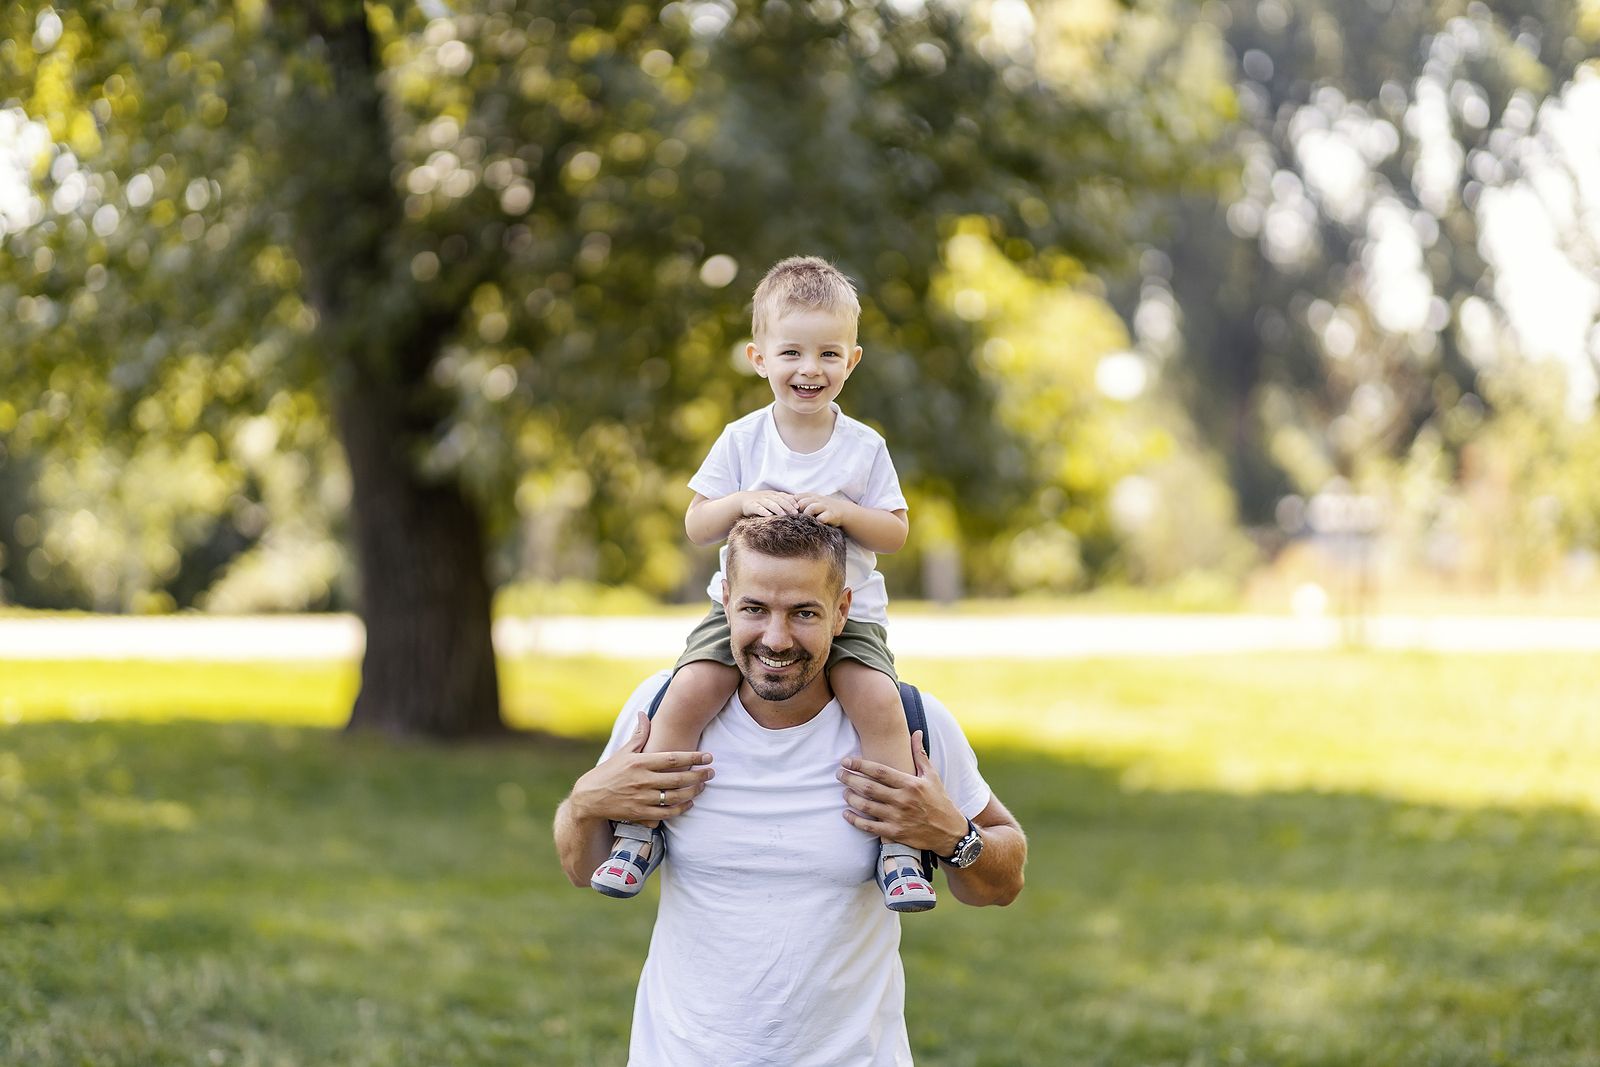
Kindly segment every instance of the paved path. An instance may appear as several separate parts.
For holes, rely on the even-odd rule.
[[[1338,619],[1242,615],[918,615],[899,617],[892,622],[891,641],[897,654],[905,657],[1050,659],[1104,656],[1159,656],[1337,649],[1346,640]],[[348,615],[251,617],[0,617],[0,659],[277,660],[346,660],[360,655],[364,633],[358,619]],[[1600,652],[1600,618],[1454,616],[1416,617],[1385,616],[1366,622],[1364,643],[1375,648],[1469,653],[1553,650]],[[686,617],[553,617],[500,620],[493,635],[502,655],[593,655],[664,660],[676,657],[694,620]]]

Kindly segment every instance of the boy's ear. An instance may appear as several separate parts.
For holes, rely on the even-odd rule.
[[[760,377],[767,378],[764,355],[759,350],[753,340],[746,345],[745,356]]]
[[[848,358],[847,364],[846,375],[852,372],[862,358],[863,352],[861,347],[857,344],[853,349]]]

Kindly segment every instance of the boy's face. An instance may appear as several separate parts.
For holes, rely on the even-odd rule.
[[[757,371],[768,380],[778,404],[796,415],[813,416],[826,411],[861,358],[862,350],[855,343],[854,325],[848,317],[822,308],[786,311],[770,321],[767,331],[747,345],[746,355]]]

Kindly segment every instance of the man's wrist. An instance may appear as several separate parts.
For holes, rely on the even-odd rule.
[[[942,828],[944,845],[934,853],[942,858],[953,854],[961,841],[968,833],[969,821],[957,811],[953,811],[954,823],[947,822]],[[950,824],[956,827],[953,831],[949,830]]]

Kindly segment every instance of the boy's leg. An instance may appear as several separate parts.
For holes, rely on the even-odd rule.
[[[829,674],[829,681],[844,711],[860,737],[863,757],[909,774],[915,774],[908,726],[897,683],[887,675],[858,660],[844,659],[832,665]]]
[[[721,710],[738,686],[740,676],[737,669],[712,660],[699,660],[684,665],[673,674],[661,704],[652,720],[644,751],[648,753],[695,750],[706,727]]]
[[[912,775],[916,774],[908,726],[897,683],[893,678],[859,660],[839,659],[829,670],[829,680],[841,705],[861,739],[863,757]],[[885,839],[880,854],[881,875],[878,881],[885,894],[885,905],[896,911],[909,912],[929,910],[936,905],[936,896],[924,872],[906,867],[907,856],[916,855],[920,869],[920,854]]]
[[[644,751],[653,752],[695,750],[705,728],[726,703],[738,685],[739,673],[735,668],[710,660],[697,660],[680,666],[671,678],[661,703],[652,719]],[[613,841],[611,856],[595,871],[590,884],[600,892],[615,896],[630,896],[637,893],[643,880],[636,872],[641,868],[648,874],[653,849],[649,839],[619,834]],[[652,829],[660,826],[659,820],[640,821],[637,825]]]

